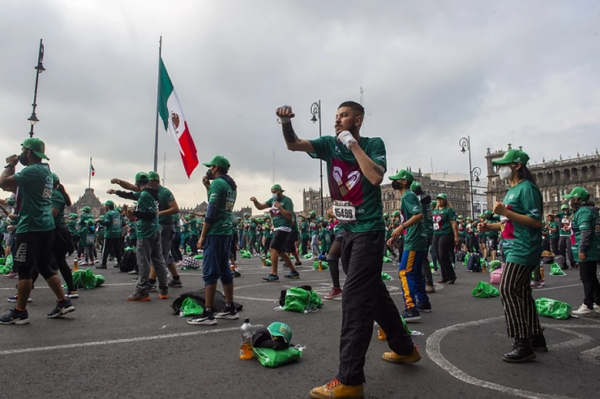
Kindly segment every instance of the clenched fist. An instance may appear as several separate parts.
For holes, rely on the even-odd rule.
[[[291,118],[295,117],[295,115],[292,110],[292,107],[287,105],[282,105],[276,109],[276,115],[279,117],[281,124],[290,122]]]

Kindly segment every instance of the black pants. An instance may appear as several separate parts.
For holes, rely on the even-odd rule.
[[[519,339],[526,339],[541,333],[541,329],[539,319],[534,300],[532,296],[531,281],[531,273],[538,265],[529,266],[512,263],[506,263],[502,273],[502,277],[499,288],[501,299],[503,303],[508,335],[512,338]]]
[[[585,262],[579,262],[579,272],[581,280],[583,284],[584,292],[584,298],[583,302],[588,308],[592,309],[594,304],[600,306],[600,283],[598,279],[597,270],[598,261],[587,261]]]
[[[180,262],[183,258],[180,247],[181,241],[181,233],[178,231],[176,231],[173,239],[171,245],[171,255],[172,255],[175,262]]]
[[[301,239],[301,253],[303,256],[310,252],[309,251],[310,237],[305,237]]]
[[[560,236],[558,243],[558,250],[559,254],[565,258],[565,266],[567,266],[567,259],[568,263],[571,267],[575,267],[575,263],[571,248],[571,240],[570,236]]]
[[[337,378],[345,385],[360,385],[366,382],[363,369],[367,352],[373,332],[373,321],[376,321],[386,334],[389,347],[397,354],[404,355],[411,353],[414,347],[411,336],[407,334],[402,324],[398,309],[389,294],[385,285],[381,279],[383,260],[381,255],[385,244],[384,239],[385,231],[358,233],[345,232],[340,258],[347,277],[344,286],[344,294],[342,298],[342,325],[340,341],[340,364]]]
[[[425,257],[424,255],[422,265],[423,276],[425,280],[426,284],[432,286],[433,284],[433,278],[427,254],[429,253],[429,248],[432,245],[433,239],[432,237],[428,237],[428,242],[427,247],[428,249],[425,253]]]
[[[550,251],[554,253],[556,256],[558,253],[558,243],[559,239],[558,237],[554,237],[549,239],[550,243]]]
[[[199,238],[197,235],[191,235],[190,239],[189,240],[189,245],[191,249],[192,255],[193,256],[197,255],[198,254],[198,250],[197,245]]]
[[[239,239],[237,231],[232,234],[231,249],[230,253],[231,251],[230,259],[232,259],[234,261],[238,260],[237,259],[237,248]]]
[[[109,254],[111,254],[117,258],[117,262],[120,263],[122,256],[121,248],[122,250],[121,237],[117,238],[105,238],[104,243],[102,254],[102,266],[106,266]]]
[[[268,257],[269,256],[270,248],[272,240],[272,237],[267,237],[269,238],[265,238],[264,253],[264,255]]]
[[[444,235],[433,235],[433,243],[440,266],[442,278],[443,281],[456,280],[456,275],[452,266],[453,254],[454,238],[454,234],[448,234]]]

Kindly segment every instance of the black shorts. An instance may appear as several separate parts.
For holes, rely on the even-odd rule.
[[[490,239],[488,247],[489,250],[496,251],[498,248],[498,238],[496,237],[492,238],[490,238]]]
[[[20,233],[16,234],[15,245],[16,249],[14,257],[14,264],[19,274],[19,279],[30,279],[32,270],[37,269],[42,276],[46,279],[50,277],[53,273],[51,266],[54,230],[43,232],[34,232]]]
[[[344,238],[345,232],[345,230],[339,230],[335,235],[334,243],[335,242],[342,242]]]
[[[292,231],[289,235],[286,244],[285,252],[290,253],[295,253],[296,249],[295,243],[298,241],[298,236],[299,236],[297,231]]]
[[[273,249],[279,252],[287,252],[287,244],[291,233],[280,230],[276,230],[270,244],[270,249]]]
[[[486,244],[487,237],[478,236],[477,239],[478,237],[478,242],[481,246],[481,244]]]

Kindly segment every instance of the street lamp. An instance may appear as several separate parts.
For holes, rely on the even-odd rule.
[[[318,122],[319,126],[319,139],[322,135],[321,116],[321,101],[319,100],[318,102],[314,102],[311,106],[310,110],[312,115],[311,122],[315,123]],[[323,162],[324,161],[320,160],[320,190],[321,212],[321,217],[325,216],[324,215],[324,207],[323,184]]]
[[[38,82],[39,76],[45,69],[42,62],[43,62],[44,52],[44,47],[42,39],[40,39],[40,43],[39,48],[37,65],[33,68],[36,70],[36,75],[34,91],[34,95],[32,107],[32,113],[28,120],[31,126],[29,133],[30,137],[33,137],[34,131],[34,126],[39,120],[36,115]]]
[[[478,167],[472,168],[472,161],[470,141],[470,136],[466,137],[462,137],[459,141],[459,145],[463,154],[468,151],[469,157],[469,173],[470,177],[469,181],[470,185],[470,203],[471,217],[475,218],[474,213],[474,202],[473,185],[473,181],[478,182],[480,181],[479,177],[481,174],[481,169]]]

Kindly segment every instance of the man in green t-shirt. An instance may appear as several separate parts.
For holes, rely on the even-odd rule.
[[[431,305],[425,289],[425,281],[422,274],[423,260],[427,258],[428,240],[427,234],[424,224],[424,216],[421,202],[417,196],[410,188],[415,176],[409,170],[401,170],[396,174],[388,179],[392,180],[392,188],[401,195],[401,212],[404,222],[392,232],[388,245],[403,236],[403,250],[399,264],[399,276],[402,288],[405,310],[402,315],[406,322],[412,322],[420,320],[420,311],[431,312]]]
[[[568,205],[564,203],[561,207],[561,211],[556,215],[559,226],[558,254],[564,257],[565,263],[562,269],[568,269],[569,264],[572,268],[577,267],[572,253],[571,244],[571,236],[572,232],[571,225],[571,221],[572,215]]]
[[[45,143],[38,138],[30,138],[23,141],[21,154],[7,157],[7,165],[0,176],[0,189],[7,191],[17,192],[20,200],[19,218],[16,230],[14,263],[17,269],[19,280],[18,285],[17,304],[10,312],[0,318],[0,324],[15,324],[20,325],[29,323],[28,314],[26,307],[32,287],[32,276],[35,269],[42,275],[56,296],[57,300],[56,307],[46,316],[50,318],[56,318],[76,310],[70,299],[66,298],[59,278],[50,267],[52,255],[53,233],[55,226],[52,210],[53,177],[48,164],[41,162],[49,159],[45,154]],[[16,174],[15,167],[19,162],[26,167]]]
[[[556,215],[552,214],[547,214],[546,217],[547,221],[546,222],[546,228],[548,231],[548,237],[550,244],[550,251],[554,253],[554,254],[558,254],[559,227],[558,223],[556,221]]]
[[[199,248],[203,250],[204,259],[203,266],[203,277],[205,285],[205,304],[203,314],[186,322],[192,325],[217,325],[217,319],[237,320],[239,316],[233,303],[233,274],[229,264],[232,236],[232,213],[237,196],[237,186],[235,182],[229,175],[230,164],[226,157],[217,155],[210,162],[202,164],[209,168],[203,179],[203,183],[207,190],[208,206],[202,231],[198,244]],[[225,309],[213,309],[217,283],[220,278],[225,296]]]
[[[259,202],[255,197],[251,197],[250,199],[258,210],[263,210],[269,208],[275,232],[270,245],[270,254],[272,265],[271,273],[266,277],[262,279],[267,282],[274,282],[279,281],[278,272],[278,263],[280,256],[291,271],[285,278],[298,279],[299,275],[288,254],[287,255],[289,237],[292,231],[293,203],[291,199],[283,194],[284,191],[279,184],[274,184],[271,189],[272,197],[263,203]]]
[[[299,216],[300,237],[301,239],[301,252],[302,256],[304,256],[308,253],[309,247],[310,236],[309,225],[304,216]]]
[[[419,182],[413,181],[410,186],[410,188],[417,196],[421,204],[423,219],[423,224],[427,238],[427,244],[426,246],[427,250],[423,258],[422,267],[423,274],[425,278],[425,289],[426,293],[436,293],[435,289],[431,269],[427,255],[432,244],[433,238],[433,221],[431,215],[431,206],[432,200],[431,196],[424,192]]]
[[[122,250],[121,235],[121,214],[115,210],[115,205],[113,201],[109,200],[104,203],[106,212],[103,218],[98,221],[106,229],[102,249],[102,261],[100,265],[95,268],[100,269],[107,269],[107,261],[110,253],[117,258],[116,268],[121,261],[122,255],[121,248]]]
[[[347,275],[342,300],[342,311],[343,315],[340,342],[340,365],[338,374],[331,383],[311,390],[310,397],[315,398],[353,396],[362,398],[365,379],[363,368],[373,329],[373,321],[377,322],[387,335],[387,343],[393,351],[384,353],[383,360],[398,363],[414,363],[420,360],[420,355],[403,326],[399,312],[381,279],[385,238],[381,185],[386,169],[386,152],[384,142],[379,138],[361,137],[360,132],[364,117],[364,108],[356,102],[348,101],[338,107],[335,122],[335,136],[324,136],[314,140],[298,139],[290,120],[295,116],[290,106],[283,106],[277,109],[276,114],[280,119],[284,138],[288,150],[309,153],[326,162],[330,194],[333,201],[334,214],[338,221],[345,224],[345,234],[341,252],[341,262]]]
[[[150,180],[147,172],[140,172],[136,174],[135,183],[140,191],[136,209],[124,206],[128,219],[137,218],[137,246],[136,257],[139,273],[136,292],[127,298],[128,301],[150,301],[149,293],[152,287],[150,280],[150,270],[152,265],[158,278],[159,288],[159,299],[168,299],[168,290],[167,271],[163,256],[161,244],[161,229],[159,223],[158,216],[157,191],[150,186]]]

